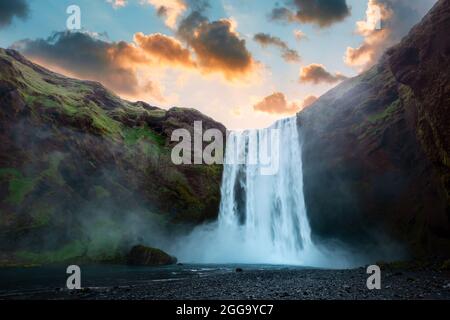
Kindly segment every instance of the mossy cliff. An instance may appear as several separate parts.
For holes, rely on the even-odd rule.
[[[401,43],[387,51],[380,63],[357,77],[347,80],[323,96],[318,101],[297,116],[303,134],[304,150],[303,155],[305,198],[309,217],[315,237],[328,240],[337,239],[366,250],[389,246],[395,240],[406,245],[406,251],[415,256],[433,255],[450,256],[450,72],[448,67],[450,63],[450,0],[441,0]]]
[[[71,79],[52,72],[32,63],[15,51],[0,49],[0,262],[40,263],[61,261],[76,257],[89,257],[93,259],[112,259],[118,248],[150,234],[184,224],[194,225],[217,216],[219,203],[222,166],[192,165],[175,166],[171,161],[171,134],[174,129],[185,128],[192,132],[194,121],[202,121],[204,129],[217,128],[225,133],[225,127],[193,109],[174,108],[165,110],[140,102],[132,103],[121,99],[98,83]]]

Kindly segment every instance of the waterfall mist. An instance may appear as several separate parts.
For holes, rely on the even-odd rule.
[[[316,245],[311,239],[311,231],[306,211],[303,190],[302,155],[301,140],[297,126],[296,116],[277,122],[269,128],[230,133],[227,140],[224,170],[221,191],[221,203],[218,221],[198,227],[189,235],[180,239],[172,250],[181,261],[201,263],[232,263],[287,264],[334,268],[343,268],[360,264],[353,257],[335,246],[331,248]],[[270,156],[266,157],[270,148]]]

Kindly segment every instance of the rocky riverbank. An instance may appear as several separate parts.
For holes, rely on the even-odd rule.
[[[143,279],[137,282],[123,283],[111,283],[111,286],[93,287],[86,287],[81,290],[74,291],[58,288],[50,288],[41,290],[18,292],[0,295],[0,299],[33,299],[92,300],[128,299],[133,300],[160,300],[185,299],[189,300],[204,299],[229,299],[233,300],[248,299],[302,300],[327,299],[351,300],[356,299],[392,299],[396,300],[411,299],[450,299],[450,272],[433,268],[412,268],[408,267],[400,268],[383,268],[381,280],[382,290],[368,290],[366,284],[367,276],[365,267],[351,270],[322,270],[318,269],[280,268],[270,269],[241,266],[242,272],[236,272],[236,268],[184,277],[168,279]]]

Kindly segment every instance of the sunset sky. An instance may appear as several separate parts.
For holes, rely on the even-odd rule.
[[[142,100],[165,109],[174,106],[195,108],[221,122],[231,129],[261,127],[269,125],[276,120],[293,114],[347,77],[352,77],[373,65],[385,49],[398,41],[429,10],[436,0],[269,0],[71,0],[0,0],[0,47],[18,49],[27,57],[51,69],[73,77],[99,81],[122,97],[131,100]],[[67,7],[74,4],[81,8],[81,30],[68,32],[66,28]],[[382,16],[381,30],[372,27],[376,7]]]

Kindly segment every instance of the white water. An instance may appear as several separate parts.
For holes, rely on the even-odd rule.
[[[173,251],[181,261],[201,263],[240,263],[287,264],[332,267],[341,267],[347,265],[342,257],[332,259],[330,253],[325,253],[317,248],[311,239],[311,231],[306,211],[303,190],[302,155],[301,140],[295,117],[276,122],[271,128],[230,133],[227,142],[224,170],[221,191],[221,204],[218,222],[196,228],[188,237],[182,239]],[[279,152],[275,152],[271,159],[272,164],[277,164],[273,175],[260,174],[268,167],[260,163],[256,164],[249,159],[257,159],[262,154],[266,154],[267,142],[273,129],[278,129],[279,137]],[[245,159],[244,164],[235,163],[237,159]]]

